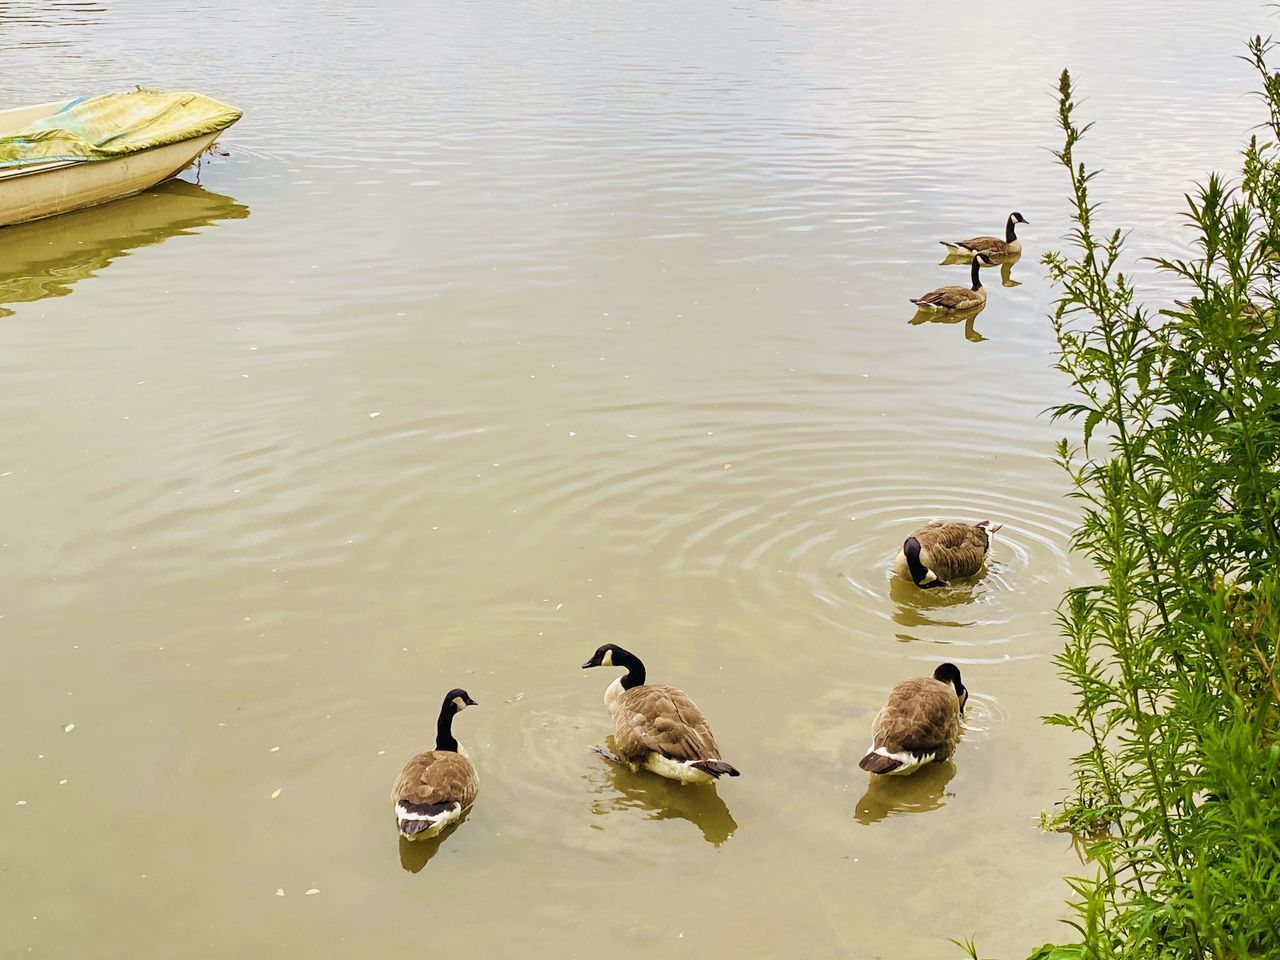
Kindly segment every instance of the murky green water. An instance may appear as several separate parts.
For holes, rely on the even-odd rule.
[[[1111,222],[1134,227],[1145,252],[1179,249],[1179,196],[1205,169],[1227,169],[1256,114],[1240,43],[1272,23],[1254,3],[1014,4],[634,3],[48,3],[0,2],[0,104],[15,105],[143,83],[201,89],[247,113],[199,175],[136,200],[0,234],[0,650],[0,957],[555,957],[935,957],[952,955],[945,937],[976,935],[985,952],[1009,956],[1056,935],[1075,855],[1064,837],[1037,832],[1036,814],[1060,798],[1072,744],[1036,719],[1066,702],[1053,670],[1056,599],[1085,573],[1065,552],[1074,513],[1048,453],[1060,431],[1038,414],[1063,395],[1045,316],[1051,296],[1035,259],[1066,230],[1050,89],[1064,64],[1079,72]],[[606,638],[640,652],[654,680],[681,685],[700,702],[741,777],[710,794],[611,769],[589,751],[608,731],[601,674],[578,666]],[[871,788],[856,763],[888,687],[944,658],[960,662],[974,697],[955,764]],[[457,684],[481,702],[456,728],[480,769],[483,792],[469,821],[436,850],[400,853],[386,794],[405,757],[431,745],[439,696]],[[1025,214],[1027,253],[972,325],[913,324],[907,298],[964,275],[941,265],[937,241],[997,230],[1012,208]],[[1006,523],[988,578],[968,595],[921,593],[887,582],[887,560],[921,519],[990,516]]]

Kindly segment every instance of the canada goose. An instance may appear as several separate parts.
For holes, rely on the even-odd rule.
[[[1240,303],[1237,315],[1245,332],[1256,333],[1267,329],[1275,316],[1252,300],[1246,300]],[[1190,301],[1176,300],[1172,301],[1182,312],[1199,318],[1206,309],[1205,300],[1194,296]],[[1180,315],[1172,311],[1160,311],[1167,315],[1176,316]],[[1208,309],[1213,310],[1212,305]]]
[[[983,253],[994,258],[1019,255],[1022,248],[1021,241],[1016,237],[1015,226],[1019,223],[1024,224],[1028,223],[1019,212],[1014,212],[1009,215],[1006,223],[1005,240],[992,236],[981,236],[958,242],[939,241],[951,253]]]
[[[1241,303],[1239,310],[1239,315],[1244,318],[1255,318],[1263,314],[1263,308],[1259,307],[1257,303],[1252,300],[1246,300]],[[1205,302],[1202,298],[1193,297],[1188,301],[1174,299],[1174,304],[1188,312],[1194,312],[1204,308]]]
[[[985,305],[988,293],[982,285],[979,274],[980,265],[994,265],[994,261],[984,254],[975,254],[972,259],[971,276],[972,286],[968,288],[960,285],[949,285],[934,290],[910,301],[922,310],[943,310],[947,311],[966,310]]]
[[[888,700],[872,722],[873,743],[859,763],[859,767],[874,774],[887,775],[908,774],[933,761],[945,761],[952,756],[960,735],[960,718],[968,699],[968,692],[962,682],[959,669],[953,663],[943,663],[935,669],[931,677],[915,677],[900,682],[891,690]]]
[[[895,572],[924,589],[946,586],[951,579],[972,576],[980,571],[989,551],[992,537],[1002,526],[986,519],[974,525],[953,521],[931,521],[906,539],[894,562]]]
[[[708,783],[726,774],[737,778],[739,771],[721,759],[716,741],[702,712],[684,692],[670,686],[645,684],[645,667],[638,657],[613,643],[598,648],[582,669],[604,666],[625,667],[628,672],[611,683],[605,692],[604,701],[614,719],[614,741],[622,762],[635,771],[643,767],[664,777],[686,783]]]
[[[476,702],[464,690],[455,688],[446,694],[439,714],[435,749],[415,756],[408,761],[393,786],[392,795],[399,835],[411,841],[437,836],[446,826],[461,819],[470,810],[478,791],[478,778],[474,767],[468,758],[459,751],[459,745],[452,733],[452,722],[455,715]]]

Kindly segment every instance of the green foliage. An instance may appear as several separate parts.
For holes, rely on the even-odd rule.
[[[1080,960],[1083,956],[1083,948],[1079,945],[1058,945],[1046,944],[1033,952],[1028,960]]]
[[[1057,454],[1084,514],[1072,548],[1094,564],[1098,582],[1069,591],[1058,613],[1066,643],[1056,663],[1077,697],[1074,711],[1045,719],[1076,732],[1084,747],[1073,760],[1073,794],[1053,823],[1080,836],[1089,854],[1090,876],[1072,878],[1075,944],[1039,948],[1032,960],[1280,957],[1280,684],[1280,298],[1280,76],[1266,65],[1272,43],[1255,37],[1248,48],[1270,116],[1266,137],[1248,143],[1238,185],[1212,175],[1186,202],[1186,220],[1196,239],[1192,257],[1154,262],[1191,288],[1188,299],[1156,312],[1141,304],[1123,265],[1125,237],[1099,228],[1090,192],[1097,174],[1075,156],[1088,127],[1077,126],[1072,78],[1061,75],[1059,118],[1065,144],[1057,156],[1069,178],[1075,212],[1069,252],[1046,255],[1045,262],[1060,292],[1053,318],[1059,349],[1058,367],[1074,385],[1076,399],[1055,409],[1056,417],[1080,424],[1079,441],[1061,443]]]

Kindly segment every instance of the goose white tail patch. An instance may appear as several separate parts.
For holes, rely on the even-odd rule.
[[[682,783],[695,783],[700,784],[713,782],[715,778],[702,770],[694,768],[690,764],[701,761],[679,761],[668,758],[656,753],[650,753],[645,761],[645,766],[648,770],[666,778],[678,781]]]
[[[414,840],[426,839],[437,836],[450,824],[460,819],[462,812],[461,805],[455,802],[452,806],[441,812],[433,815],[411,810],[401,802],[396,804],[396,815],[398,821],[414,822],[425,822],[430,825],[415,833],[406,832],[403,828],[399,831],[405,839]]]
[[[404,820],[439,822],[448,822],[459,817],[462,807],[456,802],[449,808],[437,814],[428,814],[411,810],[401,801],[396,807],[397,818]]]
[[[892,752],[883,747],[877,747],[869,751],[881,756],[901,762],[901,766],[884,774],[886,776],[893,776],[907,774],[928,763],[933,761],[935,754],[927,754],[922,757],[918,757],[907,751]]]

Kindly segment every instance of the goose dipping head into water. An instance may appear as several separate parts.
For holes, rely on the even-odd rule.
[[[931,521],[907,538],[894,561],[894,571],[924,589],[948,586],[950,580],[973,576],[980,572],[989,553],[993,535],[1004,526],[985,519],[975,524],[952,521]]]
[[[961,717],[968,698],[968,690],[962,683],[960,671],[953,663],[943,663],[928,677],[915,677],[900,682],[891,691],[886,703],[873,721],[873,743],[859,763],[861,769],[877,775],[901,775],[913,773],[928,763],[950,759],[961,734]]]

